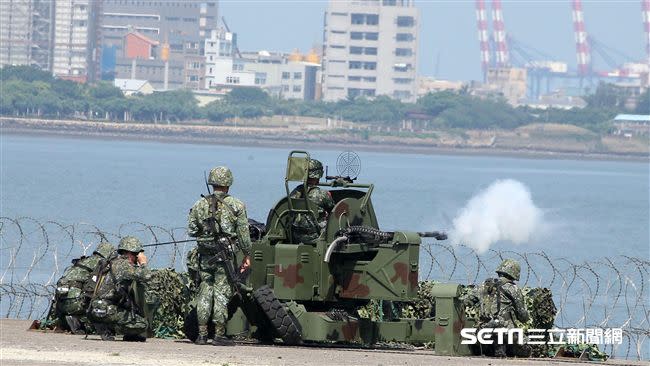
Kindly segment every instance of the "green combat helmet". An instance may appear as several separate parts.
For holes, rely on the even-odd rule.
[[[101,242],[93,253],[93,254],[97,254],[103,258],[108,258],[110,255],[115,249],[113,245],[107,242]]]
[[[118,247],[118,251],[126,251],[130,252],[135,253],[143,252],[144,250],[140,241],[138,238],[131,236],[127,236],[121,239]]]
[[[309,162],[308,178],[313,178],[320,179],[323,175],[323,167],[322,163],[318,160],[312,158]]]
[[[230,187],[233,183],[233,177],[232,173],[230,169],[224,166],[220,166],[211,170],[209,175],[208,182],[211,185]]]
[[[496,270],[496,273],[511,278],[512,280],[519,281],[520,277],[520,273],[521,269],[519,264],[516,260],[510,259],[505,259],[498,267]]]

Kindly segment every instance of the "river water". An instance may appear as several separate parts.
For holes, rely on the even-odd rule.
[[[246,202],[249,217],[264,221],[269,209],[284,193],[284,172],[288,151],[302,146],[276,148],[206,145],[5,135],[1,137],[2,168],[1,215],[11,217],[23,216],[66,223],[88,222],[108,231],[115,230],[121,224],[134,221],[170,228],[185,226],[188,209],[205,189],[203,172],[216,165],[229,165],[236,177],[231,193]],[[403,154],[391,153],[388,147],[386,152],[359,152],[362,167],[358,182],[374,182],[373,202],[382,228],[424,231],[449,229],[453,218],[471,197],[496,180],[510,178],[521,182],[529,188],[534,203],[544,211],[545,228],[529,242],[515,247],[512,243],[498,243],[494,248],[520,250],[530,252],[543,250],[552,256],[567,256],[579,260],[599,256],[626,255],[649,258],[649,164],[645,162],[558,160],[497,157]],[[310,151],[334,172],[339,151]]]

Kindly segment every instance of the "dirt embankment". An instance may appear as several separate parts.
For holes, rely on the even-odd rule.
[[[43,134],[84,137],[149,140],[200,143],[274,146],[303,145],[337,148],[375,150],[384,151],[388,148],[402,152],[431,153],[485,154],[554,157],[570,157],[604,159],[647,159],[650,155],[650,144],[647,137],[640,137],[600,136],[590,131],[574,126],[550,124],[537,124],[521,127],[512,131],[446,131],[410,132],[364,131],[352,129],[334,129],[300,128],[299,124],[259,126],[223,126],[176,124],[149,124],[36,119],[0,117],[0,126],[4,133]]]
[[[447,365],[455,366],[468,365],[561,365],[580,364],[576,362],[544,359],[494,359],[478,357],[457,357],[435,356],[432,351],[412,350],[382,350],[309,347],[299,347],[267,346],[240,343],[232,347],[197,346],[187,341],[173,340],[149,339],[146,343],[114,342],[102,342],[98,336],[90,336],[86,339],[82,336],[34,331],[27,331],[30,321],[0,319],[0,365],[136,365],[142,366],[229,365],[379,365]],[[626,364],[640,365],[644,363],[611,360],[604,364]]]

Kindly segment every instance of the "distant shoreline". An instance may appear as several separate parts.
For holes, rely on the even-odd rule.
[[[617,153],[594,153],[517,149],[509,149],[486,147],[451,147],[419,145],[410,141],[402,143],[388,142],[368,142],[352,139],[340,142],[336,141],[339,135],[324,135],[312,136],[304,132],[275,128],[236,127],[224,126],[132,124],[104,122],[43,120],[0,117],[0,135],[40,136],[108,140],[147,141],[166,143],[215,144],[219,145],[282,148],[312,148],[326,150],[349,150],[398,153],[403,154],[444,155],[475,156],[497,156],[530,159],[593,160],[608,161],[629,161],[646,162],[650,160],[649,155]]]

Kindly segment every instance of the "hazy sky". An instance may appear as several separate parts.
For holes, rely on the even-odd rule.
[[[231,29],[237,33],[240,50],[253,50],[292,51],[295,47],[306,53],[315,42],[322,42],[323,18],[328,1],[252,0],[220,0],[220,15],[224,15]],[[420,11],[419,64],[419,74],[432,76],[437,73],[438,78],[464,80],[481,79],[481,71],[474,1],[433,1],[415,0]],[[517,40],[575,68],[576,60],[570,1],[512,1],[504,0],[502,6],[507,33]],[[593,1],[583,0],[583,7],[587,31],[599,41],[638,61],[644,58],[645,49],[640,0],[628,1]],[[599,70],[610,68],[596,55],[595,68]],[[613,53],[617,62],[626,61]]]

